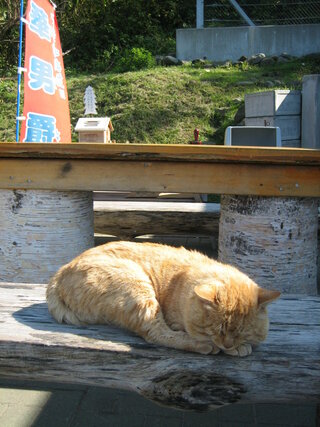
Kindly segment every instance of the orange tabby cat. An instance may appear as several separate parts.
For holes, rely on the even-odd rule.
[[[251,353],[253,345],[265,340],[268,329],[268,318],[266,306],[281,294],[277,291],[268,291],[260,288],[249,278],[235,268],[215,261],[198,252],[157,244],[125,242],[113,242],[88,250],[61,268],[51,280],[47,290],[48,309],[57,321],[77,324],[111,323],[131,330],[149,342],[161,345],[204,354],[216,354],[221,350],[230,355],[245,356]]]

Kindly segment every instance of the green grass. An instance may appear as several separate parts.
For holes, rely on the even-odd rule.
[[[222,144],[225,126],[233,124],[234,115],[246,93],[275,89],[300,89],[303,75],[320,73],[320,56],[314,55],[285,63],[277,64],[268,67],[250,66],[246,64],[241,67],[237,66],[226,68],[199,68],[189,65],[178,67],[159,67],[142,71],[122,73],[84,74],[66,71],[72,125],[73,129],[77,121],[84,113],[83,98],[85,89],[89,84],[94,88],[97,101],[97,109],[99,116],[110,116],[115,130],[111,137],[118,142],[153,143],[187,143],[193,139],[193,131],[197,126],[200,130],[200,139]],[[15,141],[16,79],[11,77],[0,78],[0,141]],[[249,86],[244,86],[238,83],[245,81],[254,82]],[[73,131],[73,141],[77,141],[77,136]],[[270,89],[270,80],[275,84]]]

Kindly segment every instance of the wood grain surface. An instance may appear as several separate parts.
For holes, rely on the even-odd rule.
[[[45,300],[45,285],[0,283],[1,296],[0,309],[1,314],[0,333],[0,376],[6,378],[31,379],[80,384],[88,384],[132,390],[162,404],[188,409],[204,410],[236,402],[291,402],[303,400],[320,403],[320,297],[284,296],[270,307],[271,324],[268,339],[247,358],[234,358],[226,355],[204,356],[170,349],[149,344],[132,334],[114,327],[101,325],[86,327],[80,327],[58,324],[50,317]]]
[[[146,161],[173,161],[196,162],[202,161],[209,162],[258,163],[271,163],[309,165],[320,165],[320,150],[308,149],[280,148],[216,146],[146,144],[108,144],[76,143],[71,144],[53,143],[0,143],[0,158],[6,158],[11,157],[18,158],[43,158],[82,159],[96,159]]]
[[[320,166],[293,165],[283,164],[265,164],[225,162],[216,163],[204,162],[147,161],[114,160],[70,159],[0,158],[0,188],[7,189],[42,189],[66,191],[70,190],[89,191],[93,190],[126,191],[201,193],[273,196],[320,197]]]

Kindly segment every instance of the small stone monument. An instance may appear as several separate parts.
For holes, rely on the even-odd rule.
[[[79,142],[90,143],[111,143],[111,132],[114,130],[111,122],[110,118],[106,117],[84,117],[79,119],[76,125],[75,130],[78,134]],[[94,90],[91,86],[88,86],[85,91],[84,100],[85,111],[84,116],[96,115],[98,114],[96,108],[96,99],[95,95]]]
[[[85,109],[85,115],[89,115],[91,114],[95,115],[97,114],[96,107],[96,99],[95,95],[94,90],[91,86],[88,86],[85,91],[84,99]]]

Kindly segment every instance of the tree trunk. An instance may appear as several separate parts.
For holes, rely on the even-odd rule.
[[[318,200],[311,198],[283,198],[248,196],[231,196],[223,195],[221,199],[221,209],[219,229],[219,258],[221,262],[232,264],[247,274],[260,285],[267,288],[277,289],[283,292],[292,293],[317,294],[317,243],[318,221]]]
[[[0,190],[0,222],[1,226],[0,243],[0,281],[12,281],[46,283],[51,275],[55,273],[58,268],[85,250],[93,246],[93,205],[91,192],[68,192],[41,190]]]

